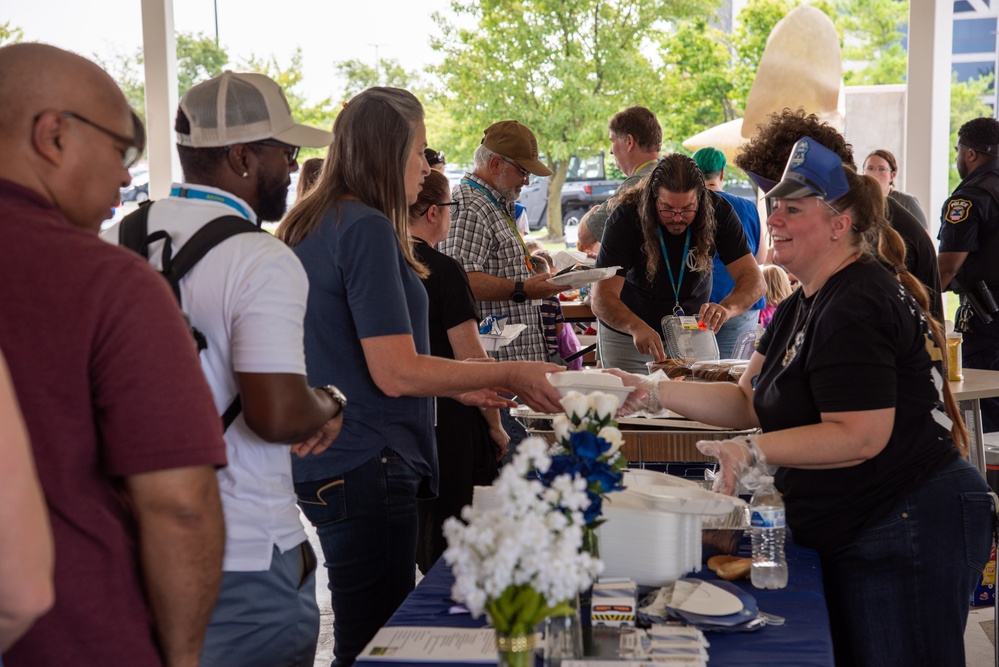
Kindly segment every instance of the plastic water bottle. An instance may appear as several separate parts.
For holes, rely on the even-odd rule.
[[[771,476],[763,476],[750,504],[751,514],[752,559],[751,580],[754,587],[768,589],[778,589],[786,587],[788,579],[788,569],[784,552],[785,532],[785,507],[782,499],[775,487]]]

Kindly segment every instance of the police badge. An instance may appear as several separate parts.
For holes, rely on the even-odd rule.
[[[948,202],[944,217],[950,224],[957,224],[967,219],[972,205],[971,201],[964,199],[953,199]]]

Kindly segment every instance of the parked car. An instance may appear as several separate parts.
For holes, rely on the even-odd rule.
[[[125,188],[121,188],[121,199],[122,203],[133,201],[137,203],[141,203],[149,200],[149,175],[148,166],[144,165],[140,167],[133,167],[130,171],[132,178],[130,185]]]
[[[566,182],[563,186],[561,194],[563,223],[563,231],[575,226],[589,209],[612,197],[623,180],[607,180],[604,163],[604,152],[593,155],[585,157],[574,155],[570,158]],[[532,231],[544,227],[546,223],[548,202],[548,177],[532,176],[529,184],[524,187],[518,200],[527,208],[529,226]]]

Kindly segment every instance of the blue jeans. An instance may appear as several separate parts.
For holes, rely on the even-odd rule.
[[[321,480],[295,483],[301,509],[317,530],[325,558],[334,615],[334,667],[348,667],[414,588],[417,536],[417,492],[422,478],[392,450],[387,447],[362,465],[342,475]]]
[[[199,661],[200,667],[239,665],[243,667],[313,667],[321,621],[315,595],[315,572],[316,560],[311,545],[306,541],[282,554],[275,545],[270,570],[256,572],[224,571],[221,588],[207,631],[205,643]]]
[[[865,530],[850,544],[822,558],[825,591],[830,617],[837,666],[908,667],[915,665],[965,666],[963,637],[969,609],[969,599],[989,558],[994,512],[988,489],[980,473],[962,458],[942,468],[895,507],[887,516]]]
[[[743,333],[747,331],[754,331],[759,319],[760,309],[751,309],[740,315],[735,316],[726,321],[716,335],[716,339],[719,349],[720,359],[727,359],[732,357],[732,352],[737,339]]]

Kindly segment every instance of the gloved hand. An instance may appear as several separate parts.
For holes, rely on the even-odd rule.
[[[670,379],[660,369],[647,376],[633,374],[612,368],[603,371],[621,378],[624,386],[636,388],[626,398],[624,403],[617,413],[618,418],[644,414],[651,418],[667,411],[659,403],[659,383]]]
[[[735,495],[741,489],[751,494],[759,485],[759,478],[770,473],[763,452],[756,447],[752,440],[752,435],[718,441],[707,440],[697,441],[696,446],[701,453],[718,458],[720,466],[712,487],[713,491],[727,495]]]

